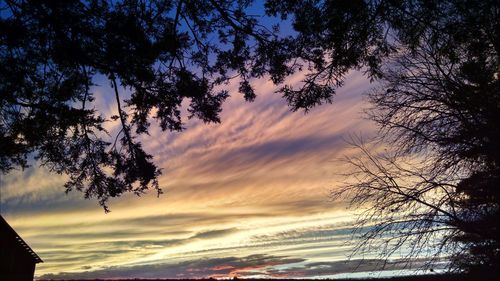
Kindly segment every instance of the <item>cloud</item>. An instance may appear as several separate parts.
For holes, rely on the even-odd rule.
[[[339,141],[342,141],[342,136],[336,135],[331,136],[304,136],[292,139],[280,139],[258,144],[244,146],[222,153],[214,159],[215,167],[241,170],[242,169],[248,169],[256,165],[264,165],[271,162],[289,160],[294,161],[298,156],[311,154],[316,152],[328,150],[337,145]]]
[[[276,269],[270,269],[265,273],[271,277],[289,278],[294,277],[307,277],[314,276],[318,277],[325,276],[330,276],[345,273],[372,272],[387,270],[399,270],[418,269],[427,264],[431,263],[434,269],[443,269],[446,264],[440,261],[435,262],[425,259],[408,260],[406,259],[386,260],[376,259],[354,259],[352,260],[348,260],[328,262],[315,262],[309,263],[299,266]]]
[[[292,112],[266,79],[253,81],[260,94],[254,103],[247,103],[238,95],[232,96],[224,106],[221,124],[204,124],[198,120],[187,121],[185,132],[163,132],[153,124],[149,136],[141,136],[145,149],[154,156],[154,161],[165,171],[159,181],[165,192],[159,199],[152,192],[139,198],[130,194],[110,200],[111,213],[105,215],[96,202],[82,199],[82,193],[72,192],[66,196],[63,192],[64,177],[56,176],[43,169],[36,168],[10,174],[2,179],[2,213],[11,224],[42,258],[45,262],[37,267],[37,275],[62,272],[85,272],[86,276],[103,277],[127,267],[130,271],[148,266],[160,273],[163,269],[156,264],[174,260],[184,267],[191,261],[198,267],[203,257],[211,258],[232,257],[236,252],[243,257],[266,253],[275,257],[285,257],[314,262],[330,253],[343,257],[347,248],[341,246],[347,234],[312,227],[330,225],[340,217],[351,218],[342,205],[329,202],[328,192],[337,185],[338,175],[344,170],[337,160],[349,149],[343,139],[350,132],[373,132],[373,124],[361,118],[360,113],[363,104],[361,94],[369,85],[360,73],[353,73],[347,80],[346,86],[339,90],[333,104],[315,108],[308,113]],[[116,109],[105,99],[106,89],[96,95],[99,99],[99,107],[110,114]],[[235,264],[213,264],[217,270],[205,273],[226,274]],[[238,273],[259,271],[266,263],[251,264],[249,257],[243,261],[252,268]],[[164,270],[189,276],[188,272],[168,266]],[[113,124],[108,124],[113,132]]]
[[[261,255],[251,255],[242,257],[230,257],[194,260],[175,263],[166,263],[125,267],[115,267],[113,266],[93,271],[75,272],[62,272],[58,274],[44,274],[37,279],[52,279],[56,280],[65,279],[83,279],[106,278],[197,278],[220,277],[247,276],[253,274],[259,274],[259,272],[264,272],[267,268],[279,265],[293,264],[305,261],[299,258],[292,258],[283,256]]]
[[[208,231],[200,232],[190,238],[197,239],[210,239],[223,237],[233,233],[239,232],[237,228],[230,228],[228,229],[212,230]]]
[[[261,254],[238,257],[208,258],[170,263],[163,263],[122,267],[111,266],[95,270],[88,270],[92,267],[85,267],[86,271],[80,272],[63,272],[56,274],[47,274],[40,276],[38,280],[49,279],[53,280],[86,279],[102,278],[107,279],[128,278],[160,278],[183,279],[207,278],[211,277],[218,278],[239,277],[256,278],[286,278],[330,276],[345,273],[370,272],[385,270],[398,270],[419,268],[430,261],[423,259],[415,260],[411,263],[406,260],[395,260],[365,259],[323,262],[309,262],[302,258],[294,258],[287,256],[278,256]],[[441,261],[433,262],[434,269],[444,268],[445,263]]]

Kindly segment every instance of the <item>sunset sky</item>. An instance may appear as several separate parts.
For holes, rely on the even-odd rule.
[[[247,104],[239,94],[233,94],[224,107],[221,124],[204,124],[196,119],[187,122],[185,131],[180,133],[162,132],[156,127],[151,128],[150,135],[142,140],[146,150],[155,157],[155,162],[164,170],[159,182],[166,193],[157,198],[153,191],[142,197],[128,195],[110,201],[111,213],[105,214],[96,201],[83,199],[80,192],[64,193],[65,177],[52,174],[38,166],[22,171],[15,171],[1,178],[2,215],[45,262],[37,266],[37,278],[135,278],[246,277],[322,277],[357,276],[351,272],[368,272],[376,269],[375,262],[364,262],[361,267],[356,256],[348,262],[353,215],[342,202],[332,202],[328,194],[341,184],[348,167],[342,159],[357,152],[349,147],[347,140],[354,135],[370,136],[375,133],[375,125],[364,118],[363,111],[367,106],[362,97],[373,86],[360,73],[354,72],[347,77],[345,86],[340,88],[332,104],[316,107],[307,114],[303,112],[291,112],[272,84],[265,79],[253,81],[259,94],[255,102]],[[104,80],[101,86],[94,89],[99,109],[109,116],[115,111],[115,104],[106,100],[110,90]],[[298,74],[288,80],[290,84],[299,83],[302,77]],[[108,131],[116,133],[117,124],[107,123]],[[229,86],[230,92],[236,92],[236,84]],[[376,258],[374,253],[364,259]]]
[[[497,32],[498,2],[492,1],[293,1],[261,0],[77,1],[0,1],[0,197],[0,223],[6,221],[19,236],[7,227],[2,240],[0,280],[32,275],[32,268],[18,247],[20,236],[42,260],[33,272],[35,281],[106,280],[238,280],[247,279],[345,280],[398,279],[402,276],[433,277],[497,280],[499,259],[498,222],[499,199],[493,188],[498,188],[500,159],[498,154],[499,72]]]

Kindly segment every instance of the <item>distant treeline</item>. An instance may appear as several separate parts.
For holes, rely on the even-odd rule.
[[[246,281],[286,281],[288,280],[293,281],[306,280],[337,281],[479,281],[483,280],[485,281],[490,279],[475,275],[453,274],[436,274],[434,275],[425,275],[403,276],[397,277],[375,278],[357,278],[335,279],[311,279],[313,278],[307,279],[257,279],[237,278],[232,279],[234,280],[243,279]],[[113,279],[113,281],[131,281],[135,280],[148,281],[178,281],[182,280],[189,281],[206,281],[217,280],[212,278],[204,279],[149,279],[134,278],[130,279]],[[103,279],[81,279],[75,280],[56,280],[59,281],[106,281]],[[36,280],[39,281],[57,281],[51,279],[49,280]]]

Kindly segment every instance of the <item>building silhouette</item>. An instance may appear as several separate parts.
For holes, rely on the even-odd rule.
[[[0,217],[0,280],[4,281],[33,281],[35,268],[37,263],[43,262],[40,258],[27,244],[14,230],[5,220],[1,215]]]

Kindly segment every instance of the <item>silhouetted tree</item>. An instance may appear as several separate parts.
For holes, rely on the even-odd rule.
[[[411,257],[426,253],[437,257],[441,254],[451,255],[453,268],[497,278],[500,261],[499,221],[500,217],[500,93],[500,72],[498,28],[499,24],[499,2],[451,1],[439,1],[439,5],[443,4],[444,10],[438,9],[443,17],[430,22],[411,46],[399,40],[400,49],[389,56],[386,65],[379,70],[382,86],[368,96],[373,105],[370,115],[380,126],[384,143],[391,143],[390,153],[371,152],[366,146],[360,145],[363,156],[348,160],[356,167],[351,175],[355,179],[334,195],[349,195],[354,206],[368,206],[359,221],[359,226],[370,226],[370,230],[363,234],[364,239],[357,249],[363,251],[371,247],[382,247],[382,254],[388,256],[398,250]]]
[[[269,1],[265,2],[267,15],[285,18],[290,14],[294,15],[293,25],[297,32],[292,36],[280,36],[277,27],[267,28],[258,17],[247,14],[247,9],[254,1],[194,0],[47,1],[3,0],[0,4],[0,110],[0,171],[6,172],[15,167],[26,167],[33,157],[54,172],[70,175],[65,190],[77,189],[84,192],[86,198],[96,197],[104,208],[108,199],[129,191],[139,194],[152,187],[160,193],[158,178],[161,172],[137,139],[138,135],[147,134],[151,118],[156,119],[163,130],[183,130],[180,106],[186,98],[190,103],[188,113],[206,122],[218,122],[222,104],[229,94],[222,86],[236,76],[240,84],[239,90],[249,102],[256,97],[249,79],[266,75],[276,84],[282,83],[287,76],[306,67],[311,70],[299,90],[285,85],[280,90],[294,110],[302,108],[307,110],[315,105],[331,101],[336,86],[341,85],[344,74],[350,69],[369,64],[371,73],[376,73],[377,63],[390,52],[389,43],[381,36],[384,29],[378,8],[372,2],[352,1]],[[110,82],[118,109],[118,116],[106,116],[95,110],[93,90],[99,81]],[[108,141],[102,124],[110,119],[119,120],[122,128],[114,140]],[[131,97],[125,101],[120,93],[125,89],[130,91]],[[326,14],[329,21],[321,21]]]
[[[276,82],[282,81],[287,68],[283,66],[287,54],[271,31],[260,25],[254,16],[244,13],[251,1],[190,0],[114,1],[78,1],[74,0],[44,1],[4,0],[0,5],[0,170],[4,173],[15,167],[26,167],[33,156],[53,172],[70,175],[65,190],[77,189],[84,192],[86,198],[96,197],[106,210],[106,201],[125,192],[140,194],[152,187],[160,193],[158,178],[161,172],[136,137],[149,131],[151,117],[157,120],[162,129],[178,131],[183,129],[180,106],[185,99],[189,100],[189,118],[196,117],[206,122],[218,122],[222,104],[229,94],[226,90],[215,90],[216,86],[226,84],[234,75],[240,78],[240,90],[248,101],[256,97],[248,79],[270,74]],[[94,88],[98,79],[110,82],[118,110],[118,116],[105,116],[94,108]],[[102,124],[110,119],[121,121],[121,129],[114,141],[106,141],[106,132]],[[130,91],[131,97],[124,102],[121,92],[125,89]],[[271,56],[267,49],[276,53],[283,52],[283,56]]]

